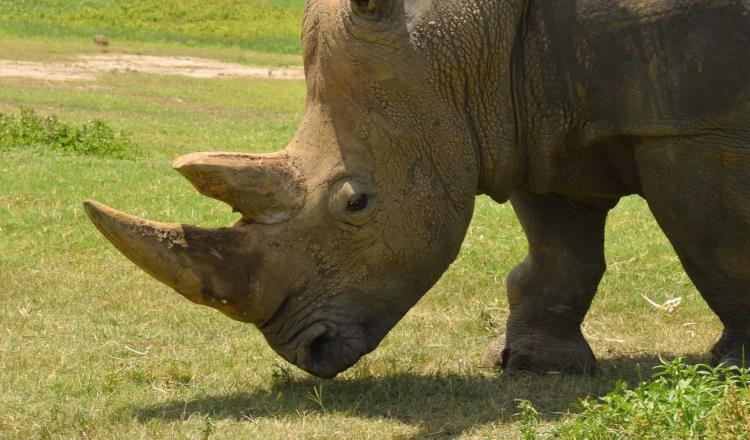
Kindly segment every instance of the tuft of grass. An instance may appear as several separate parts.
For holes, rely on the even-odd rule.
[[[0,151],[14,149],[50,150],[96,156],[109,157],[119,159],[133,158],[137,152],[134,144],[125,133],[115,130],[102,119],[92,119],[78,127],[61,121],[54,115],[42,116],[30,108],[23,108],[16,114],[6,114],[0,113]]]
[[[750,395],[746,388],[750,381],[750,374],[747,369],[712,367],[703,364],[689,365],[679,358],[670,361],[663,360],[655,369],[654,379],[650,382],[642,382],[632,390],[625,381],[618,381],[613,391],[598,399],[588,398],[581,401],[582,412],[547,432],[538,430],[539,414],[530,402],[520,401],[519,406],[521,423],[519,429],[524,439],[577,439],[586,440],[613,439],[659,439],[672,438],[691,439],[744,438],[750,425]]]

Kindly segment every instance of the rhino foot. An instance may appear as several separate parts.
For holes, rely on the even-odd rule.
[[[502,335],[490,343],[483,354],[480,364],[480,368],[501,368],[507,371],[527,371],[537,373],[554,373],[591,374],[595,372],[596,359],[588,344],[582,337],[565,339],[555,338],[521,337],[506,342],[506,335]]]
[[[712,358],[710,362],[714,365],[722,365],[726,367],[735,367],[746,368],[750,367],[750,341],[750,337],[731,334],[725,330],[719,340],[714,346],[711,351]]]

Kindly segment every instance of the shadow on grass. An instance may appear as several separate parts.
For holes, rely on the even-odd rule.
[[[134,416],[142,422],[153,419],[182,420],[198,415],[218,419],[251,420],[261,418],[276,418],[314,413],[321,414],[338,414],[356,417],[380,419],[393,419],[418,428],[421,432],[416,437],[453,437],[483,425],[513,421],[517,412],[517,399],[530,400],[547,421],[556,421],[566,413],[577,411],[576,403],[583,397],[604,395],[611,390],[618,379],[625,380],[632,385],[651,376],[652,368],[659,364],[659,354],[641,354],[601,359],[598,364],[598,373],[590,377],[567,375],[537,375],[522,373],[496,373],[428,375],[401,373],[383,377],[368,377],[327,381],[310,378],[304,379],[277,377],[269,389],[225,394],[197,396],[188,400],[174,400],[137,409]],[[703,357],[689,357],[685,360],[692,363],[705,362]],[[661,354],[666,360],[677,356],[668,354]]]

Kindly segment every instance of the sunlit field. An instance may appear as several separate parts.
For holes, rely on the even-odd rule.
[[[118,159],[19,146],[0,150],[0,438],[423,438],[519,438],[528,422],[518,404],[525,399],[538,413],[535,423],[542,432],[574,419],[581,399],[608,394],[620,378],[632,385],[649,379],[660,358],[686,357],[689,362],[707,362],[705,355],[722,328],[688,279],[641,198],[626,197],[612,213],[607,226],[607,273],[582,329],[600,361],[596,376],[510,374],[477,368],[484,346],[503,331],[508,312],[504,286],[506,273],[525,256],[526,241],[510,206],[480,197],[460,256],[440,281],[371,354],[334,380],[318,380],[286,363],[271,350],[255,327],[232,321],[213,310],[193,305],[131,264],[98,233],[86,217],[81,202],[93,198],[128,212],[156,220],[225,227],[238,219],[226,205],[201,196],[169,166],[178,154],[211,150],[266,152],[280,149],[291,138],[302,115],[305,93],[304,82],[249,78],[202,79],[121,71],[100,73],[95,80],[50,81],[20,77],[0,77],[0,113],[14,114],[27,107],[76,127],[97,118],[126,135],[138,149],[130,158]],[[91,40],[95,33],[107,32],[114,42],[106,51],[158,55],[188,55],[249,64],[300,65],[298,36],[303,0],[201,2],[0,0],[0,59],[62,62],[102,51]],[[652,306],[645,298],[659,304],[678,297],[683,300],[672,312]]]

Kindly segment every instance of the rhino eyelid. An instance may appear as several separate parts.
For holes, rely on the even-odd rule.
[[[336,174],[331,178],[327,182],[327,184],[329,191],[336,187],[338,185],[340,185],[344,182],[356,182],[367,185],[371,185],[371,180],[365,177],[358,177],[347,172],[341,172]]]
[[[329,182],[328,185],[329,190],[344,181],[350,180],[354,180],[354,178],[350,175],[345,173],[341,173],[332,178]]]

